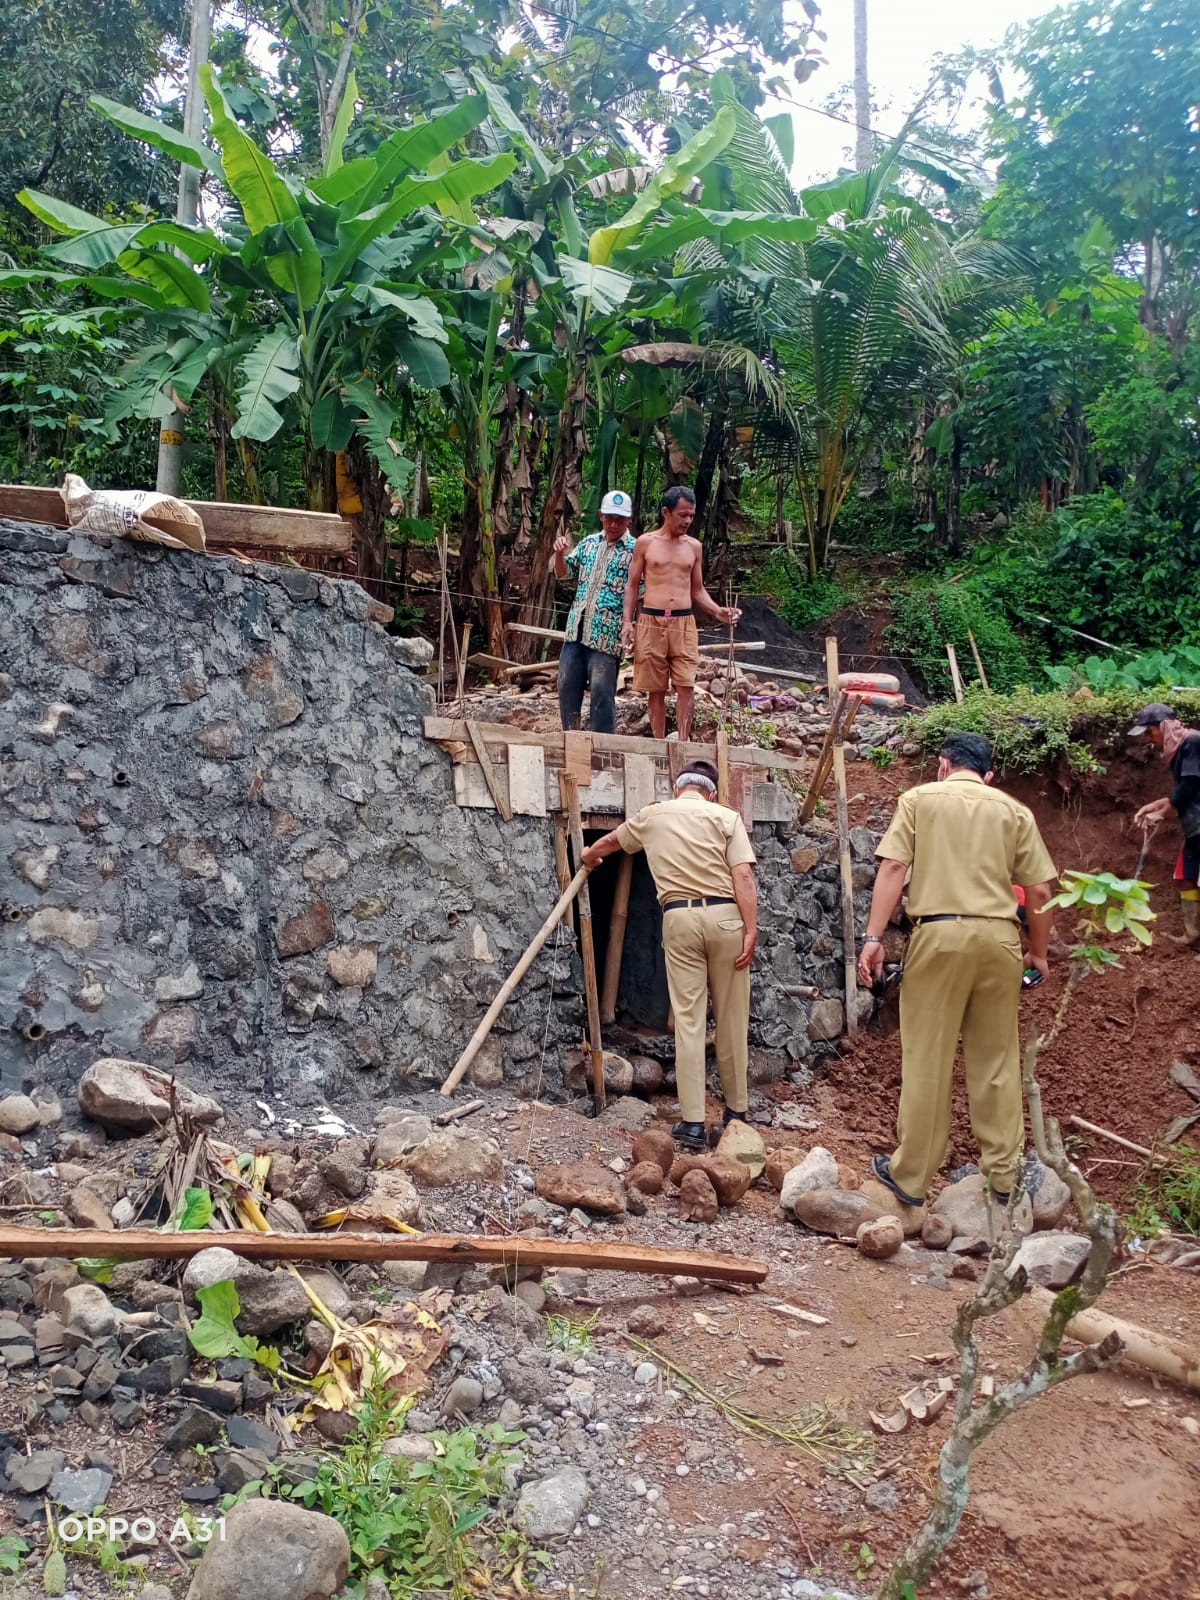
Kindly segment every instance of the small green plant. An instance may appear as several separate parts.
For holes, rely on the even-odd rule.
[[[864,1540],[855,1552],[849,1542],[843,1543],[843,1552],[847,1554],[853,1562],[855,1567],[855,1578],[860,1581],[864,1580],[870,1573],[876,1564],[876,1558],[869,1544]]]
[[[1130,1212],[1125,1219],[1125,1227],[1131,1235],[1148,1238],[1167,1231],[1200,1238],[1200,1153],[1183,1144],[1158,1151],[1145,1168],[1138,1182]]]
[[[1093,971],[1121,965],[1119,956],[1100,943],[1103,938],[1129,935],[1141,946],[1150,946],[1153,936],[1146,924],[1156,919],[1148,904],[1149,885],[1139,880],[1119,878],[1110,873],[1089,873],[1073,870],[1061,875],[1062,891],[1048,902],[1047,909],[1072,909],[1087,938],[1072,950],[1072,957],[1086,963]]]
[[[592,1347],[592,1335],[599,1313],[597,1312],[586,1320],[574,1319],[565,1314],[551,1314],[545,1318],[546,1348],[579,1357],[586,1355]]]
[[[241,1335],[236,1331],[235,1320],[241,1309],[236,1287],[231,1280],[224,1280],[196,1291],[202,1314],[188,1329],[188,1339],[199,1355],[212,1359],[233,1356],[249,1357],[271,1371],[278,1371],[283,1361],[278,1350]]]
[[[0,1535],[0,1574],[14,1575],[19,1572],[24,1561],[30,1551],[30,1546],[25,1540],[14,1534]]]
[[[130,1565],[124,1558],[120,1542],[110,1537],[97,1542],[82,1537],[65,1543],[64,1547],[73,1557],[95,1563],[101,1571],[119,1587],[123,1587],[139,1575],[136,1567]]]
[[[869,754],[869,759],[881,772],[886,770],[896,761],[896,751],[885,745],[871,747]]]

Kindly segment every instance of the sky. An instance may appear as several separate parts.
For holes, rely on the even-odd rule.
[[[894,134],[928,82],[931,62],[937,54],[955,54],[968,46],[979,48],[998,43],[1013,23],[1027,22],[1054,8],[1054,0],[868,0],[868,64],[874,105],[873,126],[885,134]],[[789,99],[824,108],[828,97],[851,83],[853,71],[853,0],[821,0],[820,25],[829,36],[822,50],[828,62],[802,86],[788,91]],[[765,109],[792,112],[796,126],[796,163],[793,176],[801,184],[828,177],[844,165],[855,134],[853,128],[789,104],[778,103]]]

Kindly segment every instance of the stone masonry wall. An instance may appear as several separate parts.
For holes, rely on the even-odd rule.
[[[367,597],[357,585],[303,572],[0,521],[0,1087],[36,1078],[67,1090],[99,1055],[127,1055],[173,1070],[196,1085],[299,1104],[374,1097],[405,1081],[439,1082],[553,903],[556,884],[550,826],[456,807],[449,758],[420,734],[433,693],[405,664],[413,648],[367,620]],[[759,825],[761,933],[754,974],[752,1032],[759,1081],[802,1066],[843,1024],[837,853],[826,834],[787,837],[787,829]],[[578,957],[559,953],[552,997],[553,941],[519,987],[480,1058],[474,1080],[536,1090],[544,1046],[547,1094],[560,1093],[562,1047],[578,1042],[582,1013]],[[855,842],[862,913],[871,876],[869,835]],[[784,991],[813,983],[822,989],[815,1006]]]

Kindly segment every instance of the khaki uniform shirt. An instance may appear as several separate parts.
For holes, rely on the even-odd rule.
[[[1016,920],[1016,904],[1012,885],[1035,886],[1053,879],[1057,873],[1030,810],[999,789],[986,785],[976,773],[959,771],[943,781],[918,786],[900,795],[896,813],[875,854],[879,857],[911,865],[907,910],[912,918],[944,914]]]
[[[756,858],[740,814],[687,791],[668,801],[648,805],[616,830],[623,850],[631,854],[645,850],[661,904],[672,898],[733,897],[733,866],[755,863]]]

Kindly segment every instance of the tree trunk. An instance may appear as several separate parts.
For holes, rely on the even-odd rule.
[[[724,395],[718,395],[712,410],[696,474],[694,489],[696,497],[695,525],[698,529],[704,521],[708,507],[714,480],[722,452],[726,429],[727,411],[727,401]]]
[[[357,487],[362,510],[352,518],[356,574],[359,581],[371,581],[386,578],[388,555],[385,522],[391,499],[390,490],[386,479],[363,442],[357,436],[351,439],[347,457],[347,465]],[[333,506],[337,504],[335,491]]]
[[[578,524],[582,506],[583,466],[587,451],[588,368],[582,363],[569,381],[559,419],[550,475],[524,604],[519,620],[536,625],[545,625],[551,615],[554,587],[553,544]],[[518,635],[510,652],[517,661],[529,661],[540,642],[535,636]]]
[[[855,144],[855,165],[860,172],[869,168],[873,161],[873,138],[870,130],[871,110],[868,64],[868,33],[867,0],[854,0],[854,72],[853,85],[856,129]]]

